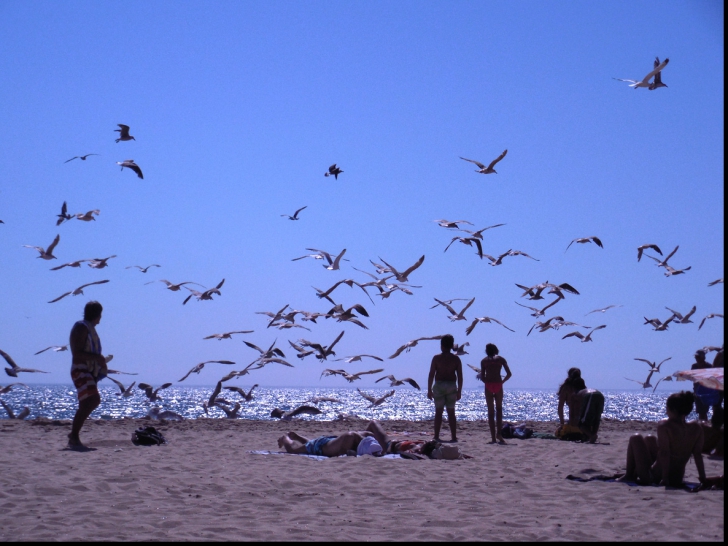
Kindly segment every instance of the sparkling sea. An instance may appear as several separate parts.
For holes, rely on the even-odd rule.
[[[334,420],[339,414],[354,415],[367,419],[390,420],[431,420],[434,416],[434,405],[422,391],[401,387],[380,406],[374,407],[353,388],[255,388],[252,401],[246,402],[236,393],[223,390],[220,396],[233,403],[237,401],[241,402],[240,419],[273,420],[269,413],[276,407],[286,411],[304,404],[313,405],[308,401],[313,397],[325,396],[339,399],[341,403],[321,402],[318,406],[324,413],[314,416],[303,415],[303,420]],[[209,398],[213,387],[170,387],[159,392],[160,400],[153,404],[148,402],[143,392],[135,388],[132,396],[125,398],[118,396],[119,388],[101,383],[99,387],[102,403],[90,418],[112,419],[145,417],[150,409],[155,405],[164,410],[172,410],[190,419],[202,417],[225,418],[225,412],[213,406],[206,416],[202,403]],[[77,407],[76,391],[72,385],[31,385],[26,388],[19,385],[0,397],[17,415],[25,405],[31,409],[29,418],[72,419]],[[603,418],[618,420],[656,421],[665,418],[665,403],[669,392],[653,393],[648,389],[643,392],[614,390],[604,391],[605,403]],[[556,390],[506,390],[504,396],[504,420],[509,422],[558,420]],[[458,403],[456,410],[458,420],[487,420],[487,409],[482,389],[464,389],[462,398]],[[378,398],[393,389],[361,389]],[[0,420],[9,417],[0,406]],[[247,390],[251,385],[239,385]]]

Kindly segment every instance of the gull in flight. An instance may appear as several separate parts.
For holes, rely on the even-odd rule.
[[[310,399],[306,401],[317,405],[322,402],[340,403],[344,403],[343,402],[337,399],[332,397],[322,396],[319,396],[311,398]]]
[[[243,389],[239,387],[235,386],[227,386],[223,388],[230,391],[236,392],[247,402],[253,401],[253,396],[252,394],[253,390],[259,386],[258,384],[254,384],[247,392]]]
[[[483,239],[483,237],[482,233],[487,230],[493,228],[502,226],[507,224],[497,224],[495,225],[489,226],[476,231],[473,231],[459,228],[461,232],[462,231],[465,232],[478,239]]]
[[[233,331],[222,333],[218,333],[207,336],[202,339],[215,339],[219,340],[226,339],[232,339],[232,334],[247,334],[255,332],[251,330],[252,331]]]
[[[660,373],[660,368],[663,363],[669,360],[671,360],[671,356],[662,361],[658,364],[655,363],[646,359],[640,358],[634,358],[634,360],[641,361],[647,363],[649,366],[651,371],[655,372]]]
[[[30,414],[30,410],[28,407],[24,407],[21,411],[17,416],[15,414],[8,404],[1,400],[0,401],[0,405],[2,405],[8,415],[9,419],[14,419],[23,420]]]
[[[645,324],[651,324],[654,328],[655,331],[664,331],[668,329],[669,323],[673,321],[676,315],[672,314],[665,322],[661,322],[658,318],[650,319],[645,318]]]
[[[675,254],[679,247],[678,244],[669,255],[663,260],[661,260],[648,254],[644,254],[650,258],[657,262],[657,267],[663,267],[668,271],[664,274],[667,277],[674,275],[682,274],[691,269],[691,265],[683,269],[676,269],[672,267],[668,264],[669,259]]]
[[[452,321],[463,320],[467,320],[464,314],[467,310],[474,302],[475,298],[473,297],[463,308],[460,312],[456,312],[451,306],[444,302],[435,298],[434,299],[441,305],[447,308],[447,310],[452,314],[448,317]]]
[[[215,406],[223,410],[226,414],[226,418],[230,419],[234,419],[238,418],[241,407],[240,402],[235,402],[234,407],[230,408],[220,400],[215,403]]]
[[[410,267],[401,273],[399,272],[392,266],[380,257],[379,259],[389,268],[389,272],[393,273],[395,277],[398,282],[404,283],[408,282],[408,275],[421,266],[425,259],[423,254],[418,261]]]
[[[350,383],[361,378],[362,375],[371,374],[381,373],[385,369],[378,369],[366,371],[359,372],[351,374],[342,369],[335,370],[331,369],[326,369],[322,372],[321,377],[335,375],[340,375]]]
[[[336,354],[333,350],[333,348],[343,336],[345,332],[342,330],[340,334],[336,338],[330,345],[326,346],[317,343],[313,343],[304,339],[298,340],[301,345],[312,348],[316,352],[315,356],[321,361],[326,360],[328,356],[336,356]]]
[[[408,352],[414,347],[417,346],[420,341],[431,340],[440,340],[444,336],[440,335],[438,336],[417,338],[406,343],[397,349],[394,354],[387,358],[391,359],[395,358],[405,351]]]
[[[101,280],[85,284],[69,292],[67,292],[56,298],[47,303],[52,303],[56,302],[65,297],[69,295],[73,295],[74,296],[84,294],[83,289],[89,286],[100,284],[108,283],[110,280]]]
[[[599,238],[595,236],[588,237],[578,238],[572,240],[567,247],[565,251],[575,242],[578,243],[588,243],[592,242],[601,248],[603,248],[603,244]]]
[[[655,74],[653,82],[648,88],[650,91],[656,89],[660,87],[669,87],[662,82],[661,75],[661,70]],[[661,63],[658,56],[656,58],[653,64],[654,68],[657,69]]]
[[[316,253],[292,259],[292,261],[300,260],[307,257],[311,257],[315,259],[325,259],[328,263],[328,265],[324,265],[325,268],[331,270],[339,270],[339,263],[347,249],[343,249],[341,252],[336,258],[332,258],[330,253],[325,251],[311,248],[305,249]]]
[[[373,304],[373,301],[370,296],[365,287],[361,284],[351,279],[345,279],[337,282],[331,287],[327,291],[322,291],[314,286],[314,288],[317,292],[317,296],[320,298],[325,298],[331,301],[328,297],[336,288],[342,284],[347,284],[350,288],[356,285],[361,289],[362,289],[372,302]]]
[[[75,214],[75,218],[76,218],[83,221],[95,221],[94,215],[98,215],[100,214],[100,210],[99,209],[95,209],[84,213],[79,213]]]
[[[168,388],[172,386],[172,382],[168,382],[155,389],[150,385],[146,383],[139,383],[138,388],[144,391],[144,392],[147,397],[149,402],[153,402],[159,400],[159,396],[158,395],[159,391]]]
[[[383,359],[379,357],[374,355],[364,354],[359,354],[361,355],[356,355],[342,358],[334,359],[336,361],[345,361],[346,363],[350,363],[358,361],[362,361],[362,358],[367,357],[372,358],[379,361],[383,361]]]
[[[280,216],[284,217],[288,217],[289,220],[299,220],[298,215],[301,211],[308,207],[304,206],[295,211],[295,213],[291,216],[292,215],[283,214]]]
[[[257,362],[267,359],[278,357],[285,358],[285,355],[281,349],[275,347],[276,339],[266,351],[252,343],[244,340],[242,341],[249,347],[258,351],[260,355],[256,361]]]
[[[714,313],[710,313],[712,314],[709,314],[701,320],[700,324],[698,329],[701,329],[706,320],[709,319],[718,317],[719,318],[724,318],[723,314]]]
[[[61,213],[57,215],[58,219],[56,223],[57,227],[58,226],[65,221],[69,220],[74,217],[73,216],[67,212],[67,205],[66,201],[64,201],[62,206]]]
[[[202,362],[196,365],[185,374],[178,382],[184,381],[187,377],[193,373],[199,374],[206,364],[215,363],[230,365],[234,365],[235,362],[227,360],[211,360],[209,361]]]
[[[468,363],[467,365],[474,371],[476,372],[476,379],[479,381],[483,381],[483,377],[481,368],[474,366],[473,365]]]
[[[108,378],[119,387],[120,391],[119,393],[114,393],[118,396],[124,397],[124,398],[132,396],[133,393],[132,390],[136,383],[135,380],[129,387],[125,387],[121,382],[111,377]]]
[[[455,298],[448,300],[438,300],[437,298],[433,298],[437,303],[433,306],[428,309],[433,309],[438,306],[443,304],[444,303],[450,305],[455,301],[470,301],[466,298]]]
[[[65,345],[61,346],[50,346],[35,353],[33,354],[36,355],[40,354],[51,349],[56,352],[67,351],[68,349],[68,345]]]
[[[644,244],[646,245],[642,245],[637,248],[638,254],[638,262],[640,261],[644,250],[649,249],[655,250],[660,256],[663,256],[662,252],[658,246],[654,244]]]
[[[721,279],[718,279],[709,283],[708,286],[715,286],[713,285],[724,283],[723,278],[719,278]]]
[[[640,81],[628,79],[612,78],[619,81],[630,83],[629,87],[636,89],[641,88],[655,89],[653,87],[654,84],[649,81],[654,76],[655,76],[662,70],[666,67],[669,62],[669,58],[666,58],[662,63],[658,63],[651,72],[650,72]]]
[[[120,141],[136,140],[135,138],[129,134],[129,126],[122,124],[117,124],[120,129],[113,130],[120,133],[119,138],[114,142],[118,143]]]
[[[192,293],[183,301],[183,305],[187,303],[187,302],[192,296],[196,297],[198,301],[209,300],[213,300],[212,295],[214,294],[221,295],[220,289],[225,281],[224,277],[217,286],[213,288],[205,290],[204,292],[200,292],[192,289],[188,287],[185,287]]]
[[[141,168],[135,163],[133,159],[128,159],[121,162],[115,162],[121,166],[121,170],[126,167],[135,172],[140,179],[144,178]]]
[[[475,225],[470,222],[466,220],[461,220],[451,221],[444,219],[434,220],[440,227],[449,228],[460,229],[458,224],[462,224]]]
[[[332,176],[332,175],[337,179],[338,179],[338,175],[344,171],[337,167],[337,164],[334,164],[329,167],[327,172],[323,173],[325,177]]]
[[[28,386],[25,384],[17,382],[18,383],[12,383],[4,387],[0,386],[0,395],[5,394],[9,392],[11,392],[13,387],[19,385],[23,386],[27,388]]]
[[[83,260],[79,260],[60,265],[49,269],[52,271],[59,270],[65,267],[76,267],[76,268],[80,267],[81,263],[87,262],[91,260],[85,259],[81,259]]]
[[[311,415],[317,415],[323,413],[321,409],[311,406],[303,405],[289,411],[284,411],[278,408],[274,408],[271,412],[271,417],[277,418],[283,420],[288,421],[300,415],[306,414]]]
[[[596,309],[591,311],[584,316],[586,316],[592,313],[600,312],[603,313],[612,308],[621,307],[624,305],[610,305],[604,308],[598,309]]]
[[[324,267],[328,270],[338,270],[340,269],[339,264],[342,258],[346,251],[346,249],[343,249],[336,257],[332,262],[329,256],[328,262],[329,260],[329,265],[324,265]]]
[[[517,250],[510,249],[496,258],[486,254],[482,255],[490,261],[489,265],[494,266],[502,265],[502,258],[509,256],[516,256],[521,255],[527,257],[536,261],[541,261],[536,259],[524,252]]]
[[[67,163],[75,159],[80,159],[84,161],[88,158],[86,157],[99,155],[101,154],[92,153],[81,156],[75,156],[71,158],[68,160],[64,161],[64,163]]]
[[[144,267],[137,265],[127,266],[126,269],[137,268],[139,269],[141,273],[147,273],[148,269],[152,267],[162,267],[158,264],[151,264],[151,265]]]
[[[98,259],[99,258],[88,260],[89,262],[88,266],[92,268],[99,269],[104,268],[108,266],[107,262],[108,260],[116,257],[116,255],[112,255],[106,258]]]
[[[394,375],[389,375],[381,378],[374,382],[377,383],[386,379],[390,381],[390,386],[392,387],[404,385],[406,382],[418,390],[422,390],[414,379],[410,378],[396,379]]]
[[[34,246],[28,245],[23,245],[23,247],[32,248],[39,252],[38,258],[41,258],[45,260],[55,259],[57,258],[53,255],[53,251],[59,242],[60,240],[60,235],[56,235],[52,243],[45,250],[41,247]]]
[[[665,274],[663,274],[667,277],[674,275],[684,274],[687,271],[691,269],[691,266],[681,269],[676,269],[670,266],[671,265],[666,265],[665,268],[667,270]]]
[[[477,248],[477,255],[482,259],[484,255],[482,249],[482,245],[480,239],[473,237],[465,237],[455,236],[443,251],[446,252],[452,244],[456,241],[458,241],[469,246],[475,245]]]
[[[508,151],[506,148],[503,153],[491,162],[487,167],[483,164],[477,161],[461,157],[460,158],[466,161],[476,164],[479,168],[476,172],[483,174],[497,173],[498,172],[494,169],[495,165],[505,157]]]
[[[635,382],[641,385],[643,389],[648,389],[646,388],[654,387],[653,386],[650,381],[655,371],[656,370],[650,370],[646,379],[644,382],[624,377],[628,380]]]
[[[466,335],[470,335],[470,334],[478,323],[494,323],[498,324],[514,333],[515,331],[505,325],[498,320],[491,317],[480,317],[474,319],[472,323],[467,327],[466,331]]]
[[[181,287],[187,284],[194,284],[198,286],[204,286],[192,281],[187,281],[176,284],[174,284],[169,281],[165,279],[161,279],[159,282],[165,283],[168,289],[172,291],[180,291]],[[151,281],[144,284],[150,284],[158,281]]]
[[[563,326],[575,326],[590,329],[591,327],[578,324],[570,321],[566,321],[562,316],[555,316],[550,318],[543,322],[537,321],[531,328],[527,334],[527,337],[534,328],[538,328],[540,332],[544,332],[549,329],[553,329],[557,330]]]
[[[13,377],[17,377],[19,373],[51,373],[49,372],[33,369],[23,368],[17,365],[11,357],[4,351],[0,350],[0,356],[2,356],[10,366],[5,368],[6,375]]]
[[[660,382],[665,381],[672,381],[673,379],[674,378],[670,375],[669,375],[661,378],[657,381],[653,389],[653,394],[656,390],[657,386],[659,386]]]
[[[682,314],[667,307],[665,308],[674,314],[674,322],[679,323],[685,324],[694,322],[690,318],[696,311],[696,306],[693,306],[691,310],[687,314],[683,316]]]
[[[558,297],[543,308],[539,309],[518,303],[519,302],[513,302],[518,305],[526,308],[532,310],[531,316],[536,317],[544,316],[546,310],[554,305],[564,298]]]
[[[517,283],[515,285],[524,290],[524,292],[521,297],[529,296],[529,299],[533,300],[544,299],[541,294],[544,289],[549,288],[548,293],[554,293],[560,298],[564,298],[563,291],[578,295],[581,294],[574,287],[567,283],[563,283],[558,285],[552,284],[547,281],[530,287],[526,287]]]
[[[606,325],[601,325],[596,327],[594,327],[585,337],[581,332],[577,331],[572,332],[565,335],[562,339],[569,337],[575,337],[579,338],[583,342],[588,342],[592,341],[591,336],[594,332],[600,329],[606,328]]]
[[[394,395],[396,391],[393,390],[379,398],[377,398],[364,392],[357,388],[358,393],[371,403],[371,407],[379,406],[389,398]]]
[[[343,308],[339,303],[326,314],[326,318],[336,318],[337,322],[346,321],[351,322],[365,329],[369,328],[359,321],[357,316],[352,311],[356,311],[362,315],[367,317],[369,316],[365,308],[361,304],[356,304],[345,310]]]

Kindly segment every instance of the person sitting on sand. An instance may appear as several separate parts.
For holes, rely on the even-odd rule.
[[[631,437],[628,444],[626,473],[621,481],[633,481],[644,485],[655,484],[677,487],[682,486],[687,463],[692,455],[695,461],[701,483],[705,483],[706,477],[702,455],[704,437],[702,428],[699,422],[686,422],[686,417],[693,411],[694,395],[689,390],[669,395],[666,404],[667,419],[660,422],[657,427],[657,439],[652,435],[643,436],[637,433]]]
[[[704,433],[704,442],[702,452],[711,456],[724,458],[724,431],[723,427],[724,421],[724,411],[722,406],[715,406],[710,421],[710,425],[704,421],[699,421]]]
[[[451,432],[451,442],[457,442],[455,406],[457,401],[461,399],[463,380],[462,364],[460,358],[451,352],[454,345],[454,337],[448,333],[441,338],[441,353],[434,356],[431,362],[431,366],[428,378],[428,399],[434,400],[435,406],[434,432],[435,440],[440,440],[439,436],[442,423],[443,409],[447,409],[449,427]]]
[[[96,301],[91,301],[84,306],[84,320],[76,322],[72,328],[70,335],[70,347],[72,355],[71,378],[77,390],[79,406],[73,419],[71,432],[68,436],[68,448],[76,450],[83,450],[87,449],[82,443],[79,436],[80,431],[85,421],[100,404],[100,395],[96,383],[107,374],[106,360],[102,354],[101,343],[95,328],[100,323],[103,309],[102,305]]]
[[[602,393],[596,390],[587,388],[583,379],[579,368],[573,367],[568,372],[567,378],[559,388],[558,414],[561,426],[556,430],[556,436],[566,439],[580,434],[584,437],[578,439],[587,440],[591,443],[595,443],[598,436],[598,431],[604,406],[604,397]],[[565,425],[564,410],[564,405],[569,406],[569,420]]]
[[[506,443],[501,434],[502,424],[503,383],[512,377],[511,372],[505,359],[499,355],[499,350],[495,344],[488,343],[485,348],[487,356],[481,360],[481,372],[485,385],[485,395],[488,411],[488,420],[492,439],[491,443],[496,443],[504,444]],[[503,379],[501,376],[501,368],[505,369],[506,375]]]

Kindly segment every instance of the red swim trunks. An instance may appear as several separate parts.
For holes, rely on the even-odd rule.
[[[71,370],[71,377],[78,392],[78,400],[80,402],[92,396],[99,394],[96,381],[88,371],[76,368]]]
[[[486,382],[485,384],[485,388],[488,392],[492,394],[496,394],[502,391],[502,383],[498,382]]]

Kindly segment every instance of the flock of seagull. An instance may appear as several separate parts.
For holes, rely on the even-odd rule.
[[[312,330],[300,322],[313,325],[321,318],[350,323],[368,330],[364,320],[370,316],[365,307],[358,303],[346,308],[333,299],[332,294],[343,285],[360,289],[373,304],[370,289],[383,300],[398,292],[411,295],[422,286],[410,284],[410,279],[426,260],[423,254],[415,263],[404,267],[393,265],[379,256],[378,261],[368,260],[376,273],[355,267],[351,268],[367,276],[368,280],[358,281],[350,278],[339,280],[326,290],[313,287],[319,299],[325,299],[333,306],[326,312],[293,309],[286,305],[278,311],[257,311],[268,318],[266,328]],[[522,291],[520,297],[532,302],[554,296],[545,306],[538,308],[515,301],[537,319],[526,335],[569,327],[577,328],[561,337],[579,339],[582,343],[594,341],[593,334],[607,327],[606,323],[592,327],[569,321],[557,314],[545,320],[546,312],[570,295],[580,295],[579,291],[567,282],[557,284],[546,281],[532,286],[515,284]],[[237,386],[223,386],[226,381],[247,375],[268,365],[293,366],[275,340],[266,350],[244,339],[245,345],[259,354],[242,370],[229,372],[217,382],[209,398],[202,403],[202,410],[208,415],[210,408],[220,408],[227,418],[238,418],[242,403],[252,402],[257,383],[247,391]],[[477,229],[465,229],[465,225],[476,228],[469,220],[434,220],[442,228],[455,234],[445,248],[444,253],[456,242],[475,248],[477,257],[494,267],[502,265],[504,259],[519,256],[539,261],[521,250],[510,249],[494,257],[484,252],[484,232],[506,225],[497,224]],[[343,329],[329,344],[302,339],[287,341],[300,361],[311,356],[321,362],[340,361],[350,364],[367,358],[383,362],[382,356],[360,354],[337,358],[334,349],[346,333]],[[466,321],[465,335],[469,336],[478,324],[496,324],[510,331],[515,331],[496,318],[488,316],[466,317],[476,298],[436,299],[431,309],[445,308],[450,322]],[[171,292],[188,291],[184,304],[194,298],[198,301],[209,301],[221,296],[225,278],[211,289],[193,281],[173,282],[159,278],[144,284],[163,282]],[[637,246],[637,262],[645,255],[666,271],[665,276],[684,274],[692,267],[675,268],[668,263],[678,251],[678,245],[665,257],[656,243]],[[345,260],[346,248],[337,253],[306,247],[309,253],[291,260],[296,261],[308,258],[319,261],[327,271],[340,271]],[[661,81],[661,73],[670,61],[656,58],[652,70],[641,80],[618,79],[635,89],[644,88],[652,90],[667,86]],[[287,411],[274,407],[270,417],[289,420],[299,416],[320,414],[319,403],[340,401],[327,397],[314,397],[303,406]],[[666,307],[670,314],[666,319],[644,319],[655,331],[666,331],[671,324],[689,324],[696,310],[695,306],[684,314]],[[351,384],[365,375],[379,374],[386,371],[382,368],[352,372],[342,369],[325,368],[320,377],[339,376]],[[74,219],[90,222],[100,215],[99,209],[69,215],[65,200],[56,221],[56,227]],[[81,259],[50,268],[53,272],[66,267],[80,268],[82,263],[94,269],[104,269],[115,255],[104,258]],[[171,381],[157,387],[141,382],[136,386],[150,404],[162,401],[161,391],[174,385]],[[650,366],[646,381],[627,379],[654,390],[661,381],[672,380],[671,376],[662,377],[653,387],[651,380],[668,358],[658,364],[642,358],[635,358]],[[60,242],[59,233],[47,247],[22,245],[38,252],[37,258],[50,261],[58,258],[54,254]],[[478,174],[498,174],[494,167],[507,156],[507,148],[487,165],[464,157],[460,159],[476,165]],[[41,370],[19,367],[8,354],[0,349],[0,354],[10,366],[5,368],[7,376],[16,377],[21,373],[48,373]],[[236,362],[228,360],[207,360],[192,367],[177,382],[184,381],[193,374],[199,374],[208,365],[234,366]],[[419,342],[440,340],[443,335],[415,338],[400,346],[388,359],[393,359],[417,346]],[[127,386],[110,375],[128,373],[109,369],[109,379],[120,389],[115,395],[125,398],[133,396],[136,381]],[[388,381],[391,388],[407,385],[420,391],[420,385],[412,378],[397,378],[389,373],[375,382]],[[203,336],[205,340],[231,340],[234,336],[251,334],[254,330],[236,330]],[[109,283],[108,279],[87,283],[64,293],[48,303],[54,303],[70,295],[81,295],[87,287]],[[374,407],[379,406],[396,394],[395,389],[379,398],[357,389],[358,393]],[[565,253],[574,244],[592,244],[604,248],[601,237],[592,236],[574,238],[566,247]],[[149,412],[149,417],[170,419],[183,418],[178,414],[155,406]],[[116,143],[135,140],[128,125],[118,124]],[[141,168],[130,158],[117,164],[134,172],[143,180]],[[25,418],[29,413],[28,407],[16,414],[4,401],[0,401],[10,418]],[[323,175],[336,178],[345,171],[333,163]],[[145,275],[151,268],[161,268],[160,263],[145,266],[131,265],[125,269],[137,269]],[[306,205],[292,213],[279,216],[298,222]],[[68,345],[47,347],[35,353],[68,351]],[[90,153],[72,157],[63,163],[79,159],[83,161],[100,154]],[[239,395],[239,400],[231,401],[221,396],[223,390]],[[455,354],[467,354],[467,342],[454,347]],[[700,320],[699,330],[707,320],[724,315],[712,312]],[[621,306],[614,304],[587,313],[603,313]],[[22,382],[0,387],[0,394],[6,393]],[[470,365],[481,381],[480,369]],[[722,283],[724,279],[716,279],[709,286]],[[723,350],[717,347],[705,347],[710,350]],[[645,251],[653,251],[659,258]]]

